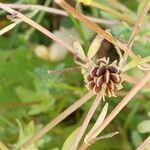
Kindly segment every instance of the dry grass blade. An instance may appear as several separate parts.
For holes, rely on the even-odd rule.
[[[14,28],[17,24],[18,23],[13,23],[0,30],[0,36],[4,34]]]
[[[57,42],[63,46],[75,55],[77,55],[77,51],[72,47],[59,38],[57,37],[52,33],[37,23],[24,15],[17,11],[16,11],[9,7],[4,4],[0,3],[0,8],[8,12],[13,15],[17,15],[15,16],[17,17],[22,21],[26,22],[26,23],[40,31],[40,32],[44,34],[50,38]],[[84,60],[82,61],[86,61],[88,60]]]
[[[131,47],[131,46],[134,41],[137,34],[140,29],[140,27],[144,19],[144,18],[146,15],[150,7],[150,0],[148,0],[143,10],[140,14],[137,20],[132,33],[128,43],[128,46]]]
[[[5,3],[5,5],[14,9],[21,9],[26,10],[24,9],[35,10],[44,11],[50,13],[51,13],[63,16],[68,16],[68,13],[62,10],[50,7],[40,5],[36,5],[20,4],[9,4]],[[92,17],[88,16],[84,16],[86,17],[90,20],[96,23],[104,24],[114,26],[112,25],[117,25],[118,23],[117,21],[102,19]]]
[[[67,68],[59,70],[48,70],[48,73],[51,74],[64,73],[72,71],[81,71],[81,67],[69,67],[71,68]]]
[[[132,84],[136,84],[140,82],[140,79],[135,77],[130,76],[126,74],[123,74],[123,76],[124,80]],[[149,82],[145,84],[144,87],[149,89],[150,87],[150,83]]]
[[[150,147],[150,136],[148,136],[145,140],[137,149],[138,150],[144,150],[146,148]]]
[[[131,35],[127,45],[129,47],[127,48],[131,48],[137,34],[140,29],[140,27],[144,19],[144,18],[146,15],[150,7],[150,0],[148,0],[143,10],[140,14],[134,26],[134,28]],[[128,56],[125,52],[124,57],[124,61],[126,61],[128,57]]]
[[[56,3],[61,7],[71,14],[76,18],[81,21],[81,22],[85,24],[94,31],[99,34],[107,40],[113,44],[117,46],[121,49],[125,51],[125,53],[126,53],[132,58],[137,58],[137,57],[126,45],[122,43],[118,40],[116,39],[108,33],[104,31],[104,30],[94,23],[92,22],[88,19],[76,11],[76,10],[63,0],[55,0]]]
[[[97,126],[97,130],[96,128],[91,135],[92,136],[88,138],[87,141],[89,143],[91,143],[91,141],[93,141],[102,130],[113,120],[116,116],[128,103],[133,97],[145,84],[147,82],[150,80],[150,71],[139,83],[135,85],[132,89],[122,100],[114,109],[106,118],[102,124],[98,127]],[[82,143],[84,144],[80,147],[84,147],[85,149],[90,145],[87,145],[87,143]]]
[[[83,97],[78,100],[64,111],[60,114],[54,119],[43,128],[40,130],[32,137],[26,142],[21,146],[21,149],[26,149],[35,142],[48,132],[50,130],[56,126],[57,124],[63,120],[77,109],[80,107],[94,95],[93,93],[89,92],[87,93],[83,96]]]
[[[76,136],[74,141],[72,145],[70,150],[76,150],[81,139],[84,133],[87,128],[90,121],[94,113],[100,102],[102,98],[102,95],[100,94],[98,95],[97,96],[94,101],[88,112],[84,121],[81,127],[80,128],[79,132],[77,134],[77,136]]]

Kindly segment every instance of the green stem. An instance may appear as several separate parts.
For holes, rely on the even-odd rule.
[[[88,41],[85,36],[82,30],[81,29],[80,25],[76,19],[70,14],[69,15],[69,16],[74,26],[79,34],[80,38],[83,40],[84,44],[84,49],[87,50],[89,45]]]
[[[142,59],[141,58],[140,64],[146,63],[150,61],[150,56],[148,56],[146,57]]]
[[[126,120],[124,126],[125,131],[126,131],[128,127],[135,115],[139,106],[139,102],[137,102],[131,111]]]
[[[34,33],[35,29],[36,28],[32,28],[28,30],[26,36],[27,41],[29,38],[30,40],[31,35]],[[41,11],[37,19],[36,20],[37,23],[40,23],[42,20],[46,12],[42,11],[42,13]],[[46,3],[45,1],[44,6],[49,6],[49,5],[51,2],[51,0],[46,0]]]
[[[121,19],[122,20],[127,21],[129,24],[134,25],[135,21],[133,19],[126,15],[121,13],[120,12],[113,9],[112,8],[97,2],[92,1],[90,5],[97,8],[107,12],[110,13],[110,14],[115,16]]]

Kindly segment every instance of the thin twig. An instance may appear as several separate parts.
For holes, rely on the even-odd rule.
[[[47,12],[41,11],[35,21],[39,24],[41,23],[42,19],[46,13]],[[30,28],[26,33],[25,37],[28,41],[29,40],[31,36],[34,32],[35,30],[35,28]],[[45,0],[44,4],[43,5],[48,7],[50,4],[52,0]],[[37,9],[36,11],[38,11]]]
[[[120,90],[122,91],[119,91],[115,94],[118,96],[124,97],[125,96],[128,94],[128,91]],[[138,99],[145,100],[146,100],[146,99],[142,94],[136,94],[134,97]],[[148,99],[147,97],[147,99],[147,101]]]
[[[113,36],[106,32],[101,28],[99,26],[92,22],[81,14],[76,11],[76,10],[63,0],[55,0],[56,3],[61,7],[70,13],[76,18],[81,21],[81,22],[85,24],[94,31],[99,34],[107,40],[113,44],[117,46],[121,49],[125,51],[131,58],[137,58],[137,56],[133,53],[131,49],[130,49],[124,44],[118,40],[113,37]]]
[[[78,131],[76,138],[75,136],[75,140],[74,140],[72,145],[71,146],[70,150],[76,150],[81,139],[84,133],[87,128],[90,121],[94,113],[100,102],[102,98],[102,94],[100,94],[102,93],[98,94],[89,110],[83,123],[81,127],[80,128],[79,133]]]
[[[14,10],[11,8],[7,6],[5,6],[5,4],[0,3],[0,8],[8,12],[13,15],[15,14],[16,16],[17,17],[31,26],[35,28],[50,38],[57,42],[63,46],[75,55],[77,56],[78,54],[76,50],[61,39],[57,37],[52,33],[45,28],[40,25],[34,21],[24,15],[19,12]],[[82,60],[86,62],[89,60]]]
[[[115,132],[109,133],[103,136],[98,137],[93,140],[98,141],[102,139],[106,139],[111,138],[119,134],[119,132],[117,131]]]
[[[5,3],[5,5],[14,9],[21,9],[25,10],[26,9],[31,10],[35,10],[44,11],[50,13],[59,15],[64,16],[68,16],[68,12],[67,14],[65,11],[58,9],[50,7],[48,7],[40,5],[36,5],[20,4],[9,4]],[[119,23],[116,21],[103,19],[95,18],[96,17],[84,16],[86,17],[90,20],[96,23],[109,25],[114,26],[112,25],[116,25]]]
[[[0,30],[0,36],[6,33],[15,27],[18,23],[15,22],[7,26]]]
[[[69,67],[71,68],[66,68],[59,70],[48,70],[48,74],[62,73],[64,73],[72,71],[81,71],[81,67]]]
[[[81,67],[70,67],[72,68],[67,68],[59,70],[48,70],[48,73],[51,74],[59,73],[63,73],[71,71],[81,71]],[[124,80],[132,84],[136,84],[141,80],[139,78],[133,77],[126,74],[124,74],[122,75]],[[146,88],[150,88],[150,83],[147,83],[143,86]],[[119,94],[119,93],[120,92],[116,93]]]
[[[81,147],[84,147],[86,149],[93,140],[94,139],[96,138],[99,133],[101,133],[102,130],[113,120],[116,116],[128,103],[133,97],[145,84],[147,82],[150,80],[150,72],[148,73],[147,73],[143,79],[137,84],[132,88],[132,89],[122,100],[114,109],[106,118],[101,125],[97,127],[98,128],[94,130],[90,137],[88,137],[87,142],[89,143],[86,143],[84,142]]]
[[[22,21],[21,20],[17,18],[13,20],[13,15],[9,15],[11,16],[7,17],[9,19],[14,22],[0,30],[0,36],[6,33],[11,30],[15,27],[16,27],[16,25],[20,24]],[[38,11],[33,11],[32,14],[31,13],[28,17],[30,18],[34,16],[37,12]]]
[[[136,84],[140,82],[141,79],[127,75],[128,74],[123,74],[123,79],[128,82],[132,84]],[[149,82],[145,84],[144,87],[149,89],[150,87],[150,83]]]
[[[113,15],[119,18],[120,19],[125,21],[132,25],[133,25],[135,21],[129,16],[126,15],[108,6],[101,4],[103,3],[92,1],[90,5],[96,8],[98,8],[111,14],[112,15]]]
[[[150,136],[148,136],[144,141],[137,149],[138,150],[144,150],[146,148],[150,147]]]
[[[53,128],[59,123],[72,113],[77,109],[80,107],[94,95],[93,93],[89,92],[87,93],[83,96],[83,97],[78,100],[64,111],[60,114],[54,119],[43,128],[38,131],[38,132],[22,145],[20,149],[26,149],[35,142],[39,139],[49,131]]]
[[[129,40],[128,43],[128,47],[131,47],[133,42],[134,42],[135,38],[137,34],[140,29],[140,27],[144,19],[144,18],[146,15],[150,7],[150,0],[148,0],[144,8],[140,14],[137,20],[131,35]]]
[[[135,24],[132,32],[129,40],[127,44],[127,47],[130,48],[131,48],[136,36],[137,35],[139,31],[145,16],[146,16],[147,13],[150,7],[150,0],[148,0],[147,3],[142,11],[139,16]],[[124,56],[124,58],[125,63],[126,61],[128,57],[128,56],[125,52],[124,54],[123,58]]]

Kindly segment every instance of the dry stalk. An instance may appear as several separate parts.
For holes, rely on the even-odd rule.
[[[86,93],[83,97],[78,100],[64,111],[60,114],[54,119],[43,128],[41,129],[33,136],[20,147],[20,149],[27,149],[29,147],[35,142],[48,132],[50,130],[53,128],[59,123],[72,113],[77,109],[82,106],[85,102],[89,100],[94,94],[90,92]]]
[[[40,5],[36,5],[20,4],[9,4],[5,3],[5,5],[14,9],[32,10],[44,11],[46,12],[55,14],[63,16],[69,16],[68,13],[62,10],[50,7]],[[118,23],[117,21],[102,19],[97,18],[89,16],[84,16],[86,17],[90,20],[96,23],[108,25],[114,26],[112,25],[117,25]]]
[[[118,11],[108,6],[104,5],[101,3],[96,2],[92,1],[90,5],[91,6],[95,7],[96,8],[100,9],[109,13],[112,15],[116,16],[117,17],[121,20],[125,21],[132,25],[133,25],[135,21],[129,16],[126,15],[121,12]]]
[[[148,148],[148,145],[150,148],[150,136],[148,136],[144,141],[136,150],[145,150],[143,149]]]
[[[126,74],[123,74],[123,79],[128,82],[132,84],[136,84],[140,82],[140,79],[135,77],[130,76]],[[145,84],[144,87],[149,89],[150,87],[150,83],[149,82]]]
[[[113,37],[113,36],[106,32],[101,28],[99,26],[92,22],[81,14],[76,11],[76,10],[63,0],[55,0],[56,3],[61,7],[71,14],[76,18],[81,21],[81,22],[85,24],[94,31],[99,34],[104,38],[113,44],[117,46],[121,49],[125,51],[125,53],[126,53],[132,58],[137,58],[137,56],[133,53],[131,49],[129,48],[124,44],[118,40]]]
[[[123,97],[127,95],[128,93],[128,91],[119,91],[115,94],[122,97]],[[146,99],[142,94],[136,94],[134,97],[138,99],[142,99],[140,100],[144,99],[146,100]],[[148,100],[148,99],[147,98],[147,100]]]
[[[17,15],[15,16],[18,17],[20,20],[25,22],[31,26],[35,28],[50,38],[57,42],[63,46],[75,55],[78,55],[77,51],[72,47],[59,38],[57,37],[52,33],[45,28],[40,25],[34,21],[24,15],[17,11],[16,11],[13,9],[9,7],[4,4],[0,3],[0,8],[8,12],[13,15]],[[88,61],[86,60],[82,60],[86,62]]]
[[[98,94],[89,110],[83,123],[79,130],[79,133],[78,131],[77,135],[74,140],[72,146],[71,144],[71,149],[69,150],[76,150],[81,139],[84,133],[87,128],[90,121],[94,113],[100,102],[102,98],[102,94],[100,94],[102,93]]]
[[[6,33],[15,27],[18,23],[15,22],[11,24],[0,30],[0,36]]]
[[[144,18],[146,15],[150,7],[150,0],[148,0],[147,3],[142,11],[139,16],[135,24],[131,35],[127,45],[128,48],[131,48],[136,36],[140,29],[142,23],[144,19]],[[124,57],[124,61],[126,61],[128,57],[128,56],[125,52]]]
[[[131,47],[133,43],[138,32],[139,31],[145,16],[146,16],[147,13],[150,7],[150,0],[148,0],[144,8],[140,14],[133,29],[132,33],[128,42],[128,47]]]
[[[145,84],[147,82],[150,80],[150,72],[148,73],[147,73],[143,79],[137,84],[132,88],[132,89],[122,100],[114,109],[106,118],[101,125],[96,128],[91,134],[88,138],[87,141],[82,144],[80,149],[84,150],[88,148],[87,147],[91,144],[88,143],[91,143],[96,138],[99,133],[101,133],[102,130],[113,120],[116,116],[128,103],[133,97]]]

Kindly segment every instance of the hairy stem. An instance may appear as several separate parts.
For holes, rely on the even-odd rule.
[[[146,15],[150,7],[150,0],[148,0],[144,8],[140,14],[133,29],[132,33],[128,42],[128,46],[131,47],[131,46],[134,41],[137,34],[140,29],[140,27],[144,19],[144,18]]]

